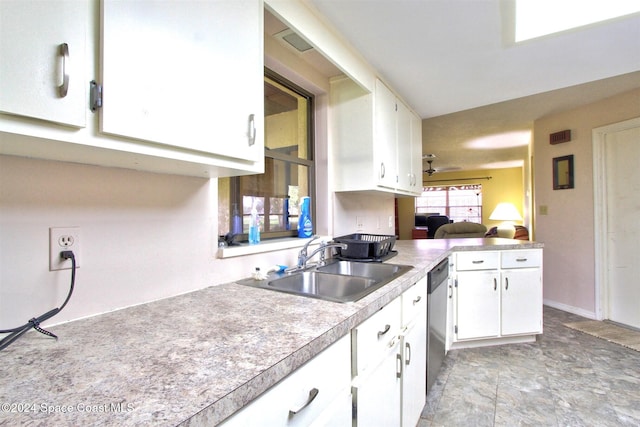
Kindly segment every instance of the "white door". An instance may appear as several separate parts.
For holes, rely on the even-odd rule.
[[[606,172],[605,177],[607,245],[608,249],[606,271],[608,310],[608,320],[640,328],[640,264],[638,257],[640,248],[640,127],[633,128],[607,133],[604,139],[605,164]]]

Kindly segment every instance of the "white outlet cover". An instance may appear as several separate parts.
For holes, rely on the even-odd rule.
[[[73,268],[71,259],[65,259],[61,258],[60,253],[63,251],[69,250],[73,251],[76,262],[76,268],[80,267],[80,227],[52,227],[48,230],[50,231],[49,246],[49,254],[50,258],[49,263],[49,270],[54,271]]]

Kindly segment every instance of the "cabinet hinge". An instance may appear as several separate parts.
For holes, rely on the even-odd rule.
[[[93,112],[102,107],[102,85],[98,84],[94,79],[90,83],[90,110]]]
[[[458,327],[456,324],[454,327],[454,331],[457,335],[458,331]]]

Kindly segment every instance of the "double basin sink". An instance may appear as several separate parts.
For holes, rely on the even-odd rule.
[[[239,284],[267,289],[342,303],[353,302],[358,300],[380,288],[410,270],[412,266],[371,262],[341,261],[331,261],[325,265],[313,267],[307,269],[286,273],[273,274],[263,280],[258,280],[251,278],[238,281]]]

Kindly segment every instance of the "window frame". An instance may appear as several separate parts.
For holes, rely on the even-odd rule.
[[[419,199],[424,197],[420,196],[416,197],[415,210],[415,214],[422,214],[437,211],[444,208],[444,212],[438,212],[442,215],[445,215],[452,220],[451,213],[450,194],[453,189],[476,190],[476,197],[477,203],[472,205],[466,205],[452,206],[455,208],[467,207],[470,209],[478,209],[478,215],[474,215],[474,218],[478,218],[478,223],[482,223],[483,208],[482,203],[482,184],[478,183],[476,184],[466,184],[434,186],[427,186],[423,187],[422,194],[439,189],[445,193],[445,206],[429,206],[419,205]],[[466,219],[462,221],[472,222],[477,222]],[[475,187],[473,188],[460,188],[462,187]],[[458,222],[462,222],[461,221],[457,216]]]
[[[315,131],[314,125],[315,119],[315,103],[314,94],[304,89],[273,71],[264,67],[264,77],[281,85],[307,100],[307,121],[306,125],[307,159],[301,158],[287,154],[284,149],[268,149],[265,134],[265,166],[270,159],[286,163],[287,169],[293,166],[305,166],[307,170],[308,193],[311,198],[311,216],[314,229],[316,229],[315,216],[315,184],[316,180],[315,173],[315,143],[314,139]],[[233,219],[231,213],[233,205],[236,204],[241,218],[242,232],[237,234],[232,238],[236,242],[248,243],[248,233],[244,232],[250,215],[244,208],[242,198],[246,195],[241,194],[241,180],[243,176],[229,177],[229,199],[226,203],[229,214],[228,229],[232,230]],[[270,199],[275,195],[263,193],[252,197],[263,197],[264,207],[263,211],[259,216],[261,225],[261,240],[265,240],[292,237],[297,237],[297,230],[294,226],[289,230],[268,231],[269,218],[274,214],[270,213]],[[290,215],[295,218],[299,215]],[[219,197],[219,203],[223,202]],[[291,212],[291,205],[288,211]]]

